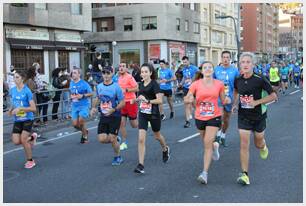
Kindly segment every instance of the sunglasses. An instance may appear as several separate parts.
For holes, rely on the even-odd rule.
[[[102,74],[105,75],[105,74],[110,75],[112,73],[109,71],[102,71]]]

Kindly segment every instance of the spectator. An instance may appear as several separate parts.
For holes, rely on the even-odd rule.
[[[136,64],[132,64],[131,66],[132,70],[133,68],[132,75],[136,81],[137,83],[138,81],[138,83],[142,81],[140,74],[140,69],[138,65]]]
[[[63,81],[67,80],[67,83],[63,85],[64,90],[63,93],[63,98],[62,102],[63,106],[63,112],[62,110],[63,115],[62,118],[65,119],[69,119],[71,118],[69,114],[70,110],[69,108],[70,102],[70,100],[69,95],[70,97],[69,89],[70,79],[71,79],[70,75],[67,70],[67,68],[61,68],[62,74],[59,78],[60,80],[60,82],[65,82]]]
[[[103,80],[102,81],[102,76],[101,72],[103,67],[105,67],[105,61],[102,57],[101,53],[100,52],[96,52],[95,57],[97,58],[94,60],[93,67],[93,73],[92,73],[94,81],[98,84],[102,82]]]

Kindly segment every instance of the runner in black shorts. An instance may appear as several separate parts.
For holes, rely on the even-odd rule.
[[[8,112],[10,116],[14,115],[14,123],[12,133],[12,139],[13,143],[17,145],[22,144],[26,155],[27,161],[24,165],[24,168],[29,169],[33,168],[36,164],[32,157],[32,146],[36,143],[37,134],[35,133],[31,134],[34,117],[34,112],[36,111],[36,107],[33,99],[33,95],[30,89],[24,83],[26,80],[26,74],[20,71],[16,71],[14,75],[14,81],[16,85],[15,87],[11,88],[10,93],[11,98],[12,106]]]
[[[253,69],[255,64],[255,54],[248,52],[244,52],[240,57],[240,65],[243,75],[235,80],[234,89],[234,100],[233,113],[237,110],[239,100],[238,117],[238,126],[240,137],[240,151],[241,167],[242,171],[237,179],[238,183],[245,185],[250,183],[248,175],[249,155],[250,136],[253,131],[254,134],[254,141],[255,145],[260,151],[260,157],[263,159],[267,159],[268,155],[268,148],[265,140],[264,133],[266,126],[267,108],[265,104],[274,100],[277,98],[276,94],[273,90],[272,87],[266,78],[253,73]]]
[[[121,110],[125,105],[124,97],[122,90],[118,84],[112,81],[113,72],[113,68],[109,66],[110,67],[103,67],[102,74],[104,81],[98,85],[96,91],[97,93],[96,98],[92,105],[91,116],[95,115],[97,111],[96,106],[100,101],[99,110],[101,114],[100,120],[98,126],[98,140],[102,143],[111,143],[115,153],[115,156],[112,162],[112,165],[119,165],[123,162],[123,158],[120,155],[120,145],[117,140],[117,137],[120,126],[121,120]]]
[[[139,163],[133,172],[138,173],[144,173],[144,168],[145,146],[146,134],[148,127],[148,122],[150,122],[155,139],[159,141],[162,148],[162,157],[164,164],[168,161],[170,157],[170,149],[167,145],[165,139],[160,132],[161,125],[161,121],[159,109],[158,105],[162,103],[162,96],[160,93],[160,89],[158,84],[156,81],[156,76],[153,65],[145,63],[141,67],[141,77],[143,78],[143,82],[140,83],[139,88],[139,95],[137,99],[139,103],[139,126],[138,124],[139,129],[138,150]]]

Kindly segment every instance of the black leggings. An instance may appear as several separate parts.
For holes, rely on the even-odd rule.
[[[40,120],[40,115],[42,110],[42,113],[44,117],[43,116],[43,121],[46,122],[48,121],[48,117],[44,115],[47,115],[48,109],[48,104],[43,104],[45,105],[39,105],[38,108],[38,117]],[[42,94],[38,94],[36,95],[37,99],[37,104],[47,103],[50,100],[45,99]]]

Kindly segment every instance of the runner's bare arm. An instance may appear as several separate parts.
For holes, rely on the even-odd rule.
[[[271,94],[261,99],[255,100],[253,102],[249,103],[254,106],[254,107],[258,105],[265,104],[273,101],[277,99],[277,96],[275,92],[272,92]]]
[[[162,104],[162,100],[163,94],[161,93],[157,93],[156,95],[156,99],[150,100],[149,99],[149,103],[154,104]]]
[[[193,103],[194,99],[193,93],[191,93],[190,90],[184,98],[184,102],[187,103]]]

